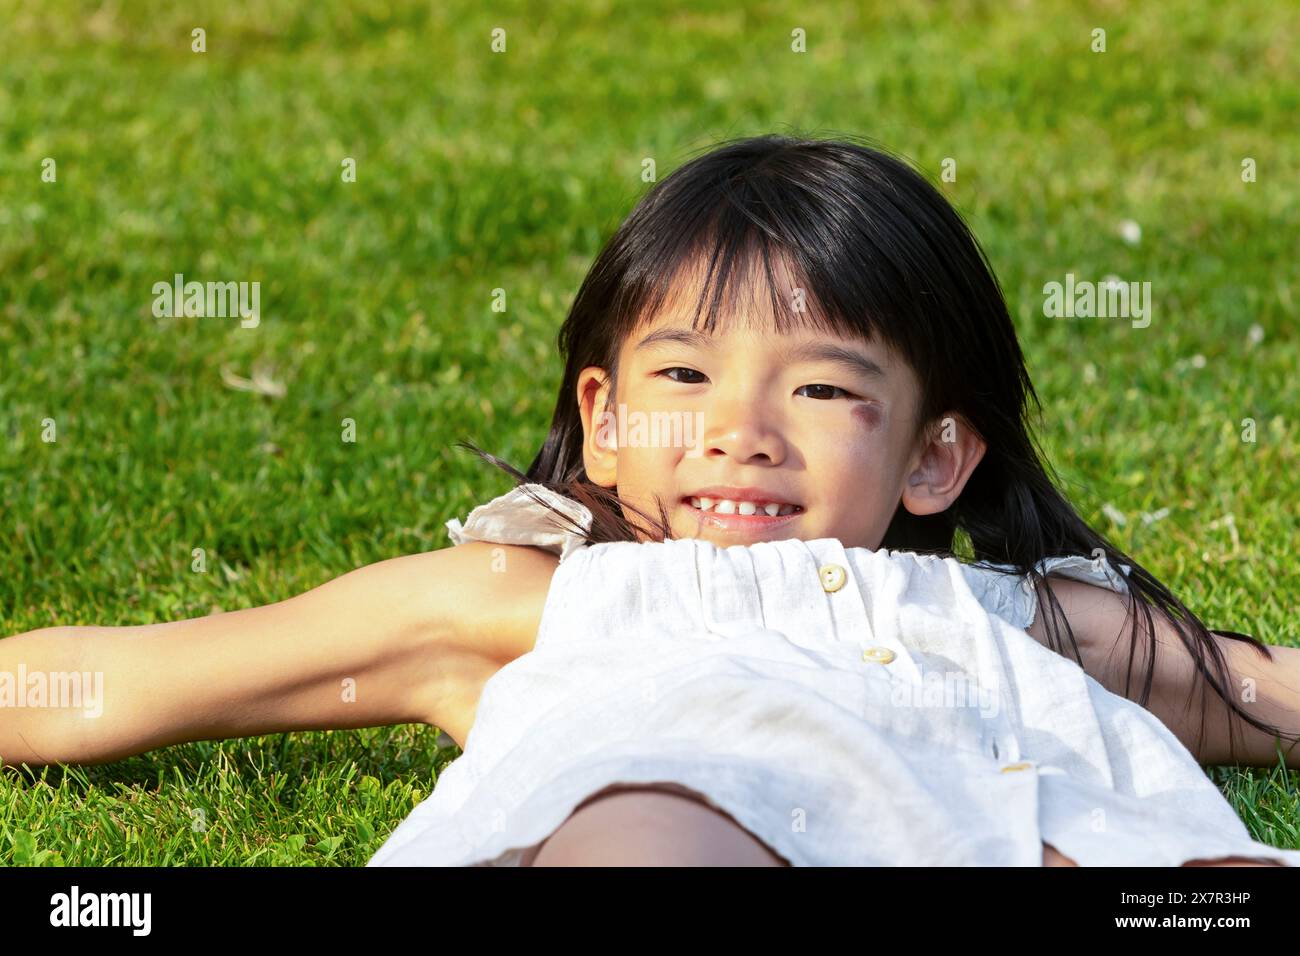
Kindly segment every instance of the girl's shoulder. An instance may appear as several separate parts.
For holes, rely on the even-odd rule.
[[[559,556],[561,562],[586,544],[585,534],[591,528],[592,514],[586,507],[537,483],[524,483],[499,496],[472,509],[463,522],[454,518],[444,523],[452,542],[457,545],[472,541],[531,546],[541,548]]]
[[[966,580],[972,591],[985,607],[1021,629],[1028,629],[1038,614],[1039,593],[1030,576],[1019,572],[1014,566],[994,563],[965,563],[950,559],[942,559],[959,564]],[[1129,590],[1126,578],[1132,567],[1122,563],[1117,571],[1103,552],[1097,551],[1093,556],[1077,555],[1063,555],[1046,557],[1035,563],[1034,570],[1043,578],[1050,576],[1070,579],[1124,595]]]

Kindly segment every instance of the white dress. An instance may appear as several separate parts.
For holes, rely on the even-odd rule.
[[[1021,577],[930,555],[844,547],[837,539],[789,540],[725,547],[697,539],[587,545],[517,487],[447,525],[453,540],[538,545],[560,555],[533,648],[487,680],[462,755],[443,770],[433,791],[394,831],[366,865],[517,865],[588,796],[615,783],[666,782],[695,791],[794,865],[1041,865],[1044,841],[1083,866],[1180,864],[1190,859],[1241,856],[1300,865],[1300,853],[1253,841],[1238,815],[1181,742],[1150,711],[1103,688],[1076,664],[1027,635],[1038,598]],[[1123,591],[1127,583],[1103,558],[1048,558],[1040,569]],[[533,483],[529,488],[590,527],[588,509]]]

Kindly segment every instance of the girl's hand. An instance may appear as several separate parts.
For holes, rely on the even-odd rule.
[[[1246,723],[1209,686],[1172,626],[1153,610],[1157,646],[1151,693],[1145,706],[1165,724],[1203,765],[1277,766],[1277,738]],[[1141,694],[1149,658],[1149,638],[1140,631],[1129,674],[1130,642],[1127,597],[1097,586],[1052,575],[1052,586],[1077,640],[1085,672],[1115,694],[1137,701]],[[1273,662],[1242,642],[1215,636],[1232,676],[1228,689],[1242,707],[1261,720],[1296,734],[1280,740],[1287,767],[1300,769],[1300,676],[1300,649],[1270,645]],[[1049,647],[1042,611],[1050,605],[1040,593],[1040,612],[1027,630],[1038,641]],[[1067,643],[1065,654],[1074,659]]]
[[[382,561],[343,575],[301,595],[266,606],[153,625],[117,627],[77,626],[42,629],[0,640],[0,671],[55,680],[74,672],[84,693],[103,690],[99,702],[83,699],[79,706],[6,708],[0,715],[0,759],[4,764],[101,763],[175,743],[298,730],[343,729],[416,722],[437,725],[462,743],[481,684],[507,661],[531,648],[557,558],[536,548],[475,543]]]

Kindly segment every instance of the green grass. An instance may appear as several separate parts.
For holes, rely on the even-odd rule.
[[[718,138],[771,131],[868,134],[911,157],[936,180],[944,156],[958,160],[958,181],[942,186],[984,242],[1006,291],[1045,410],[1043,441],[1081,511],[1169,584],[1212,625],[1253,632],[1271,643],[1299,645],[1296,488],[1300,464],[1295,242],[1300,214],[1300,89],[1293,81],[1300,12],[1282,5],[1001,3],[835,5],[699,3],[546,5],[406,2],[199,4],[193,14],[164,3],[1,3],[0,64],[0,635],[58,624],[138,625],[279,601],[371,561],[448,545],[442,523],[509,485],[450,443],[465,436],[524,468],[543,439],[560,374],[554,334],[599,245],[643,192],[641,159],[654,156],[661,175]],[[107,766],[0,774],[0,863],[362,864],[424,794],[456,748],[438,751],[431,727],[403,727],[177,745]],[[1151,325],[1043,317],[1041,286],[1065,275],[1151,280],[1156,303]],[[251,331],[228,319],[154,319],[151,286],[174,275],[261,282],[263,322]],[[1295,774],[1216,768],[1215,778],[1258,840],[1300,848]],[[246,377],[263,364],[287,392],[281,399],[227,388],[222,368]],[[1129,246],[1116,229],[1127,218],[1142,224],[1141,242]],[[508,29],[508,54],[489,52],[490,30]],[[807,30],[808,54],[789,52],[793,28]],[[195,547],[208,550],[210,573],[190,572]],[[1089,51],[1092,28],[1107,29],[1107,53]],[[193,27],[207,29],[207,53],[190,52]],[[358,160],[357,183],[341,182],[342,158]],[[339,441],[343,417],[357,421],[357,443]],[[1244,156],[1257,160],[1258,182],[1239,179]],[[490,311],[494,288],[508,290],[508,312]],[[57,160],[57,183],[40,181],[43,158]],[[1240,441],[1241,419],[1257,421],[1257,442]],[[57,443],[40,440],[45,417],[57,421]]]

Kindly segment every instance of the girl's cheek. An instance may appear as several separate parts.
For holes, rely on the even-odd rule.
[[[883,423],[883,412],[879,405],[867,403],[861,403],[854,406],[851,412],[853,419],[864,431],[873,432],[878,431]]]

